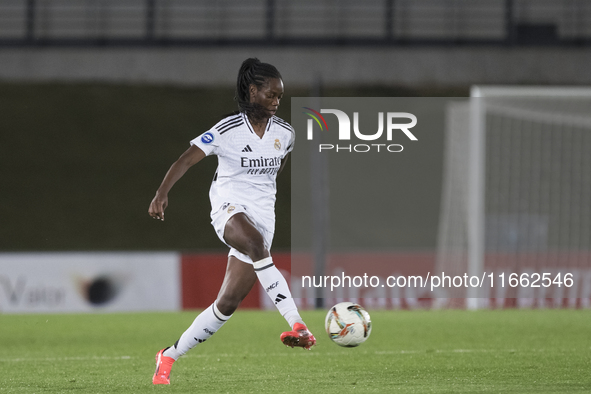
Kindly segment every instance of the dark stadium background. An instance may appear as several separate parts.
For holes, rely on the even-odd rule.
[[[147,208],[168,167],[189,145],[189,141],[209,128],[223,115],[235,110],[233,87],[208,88],[99,83],[52,83],[4,82],[0,85],[0,97],[2,141],[0,145],[0,165],[2,173],[0,248],[4,251],[137,250],[171,250],[192,251],[225,249],[210,226],[208,190],[218,160],[209,157],[192,169],[172,190],[165,222],[155,224],[147,214]],[[466,96],[469,88],[415,89],[392,86],[351,87],[326,87],[323,94],[344,97]],[[278,179],[276,250],[287,250],[290,242],[290,166]],[[431,249],[435,247],[437,216],[426,214],[407,224],[420,223],[424,233],[410,245],[400,241],[392,247]],[[290,86],[286,80],[286,97],[282,102],[278,116],[290,120],[290,96],[309,96],[309,89]],[[433,202],[437,203],[441,185],[438,179],[428,183]],[[420,160],[437,168],[441,168],[442,156],[426,155]],[[396,194],[391,204],[397,205]],[[433,206],[424,212],[433,212]]]
[[[209,225],[207,192],[216,161],[209,157],[173,188],[165,223],[151,223],[147,214],[148,205],[168,166],[188,147],[188,141],[207,129],[222,115],[235,109],[233,83],[240,61],[252,55],[276,65],[284,75],[287,93],[278,115],[290,120],[290,97],[318,94],[344,97],[467,96],[471,84],[581,85],[591,82],[586,67],[591,34],[591,12],[586,1],[549,1],[513,0],[481,2],[424,0],[415,2],[389,0],[358,3],[349,1],[225,1],[214,4],[203,2],[141,0],[80,2],[0,0],[0,221],[0,251],[143,250],[224,250]],[[417,242],[396,241],[392,248],[434,250],[436,241],[437,209],[441,187],[440,173],[436,172],[428,182],[431,206],[423,216],[411,219],[424,229]],[[289,168],[279,179],[278,218],[275,248],[282,251],[289,247]],[[435,167],[442,165],[443,147],[440,155],[427,155],[421,159]]]

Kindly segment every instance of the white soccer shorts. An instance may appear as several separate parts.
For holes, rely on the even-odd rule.
[[[246,263],[253,264],[252,259],[247,255],[242,253],[226,243],[224,236],[225,226],[228,220],[237,213],[243,213],[254,223],[255,227],[263,236],[265,248],[270,251],[274,233],[274,232],[269,231],[267,226],[261,221],[255,211],[245,205],[230,203],[223,203],[216,212],[212,214],[212,224],[220,240],[230,248],[228,256],[233,256]]]

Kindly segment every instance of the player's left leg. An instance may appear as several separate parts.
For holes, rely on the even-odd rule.
[[[253,266],[258,278],[266,293],[274,303],[278,310],[293,330],[282,333],[280,337],[281,341],[287,346],[296,347],[302,347],[308,350],[317,343],[315,338],[305,325],[296,306],[285,278],[274,264],[270,256],[254,262]]]
[[[315,338],[307,329],[298,311],[285,278],[274,264],[268,250],[265,245],[265,239],[248,216],[240,212],[229,219],[225,227],[224,238],[227,243],[240,252],[249,256],[253,263],[254,271],[265,291],[292,329],[292,331],[286,332],[281,335],[282,343],[292,347],[297,346],[309,349],[315,344]]]
[[[278,310],[293,330],[282,333],[280,337],[281,341],[287,346],[296,347],[294,346],[302,347],[309,350],[316,342],[315,338],[305,325],[301,317],[293,299],[287,282],[284,277],[274,264],[270,256],[254,262],[253,266],[257,276],[266,293],[274,303]]]

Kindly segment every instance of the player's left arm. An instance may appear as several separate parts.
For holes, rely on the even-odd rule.
[[[291,137],[287,147],[286,150],[287,151],[281,162],[281,164],[277,175],[279,175],[283,170],[287,162],[291,152],[293,150],[295,139],[295,130],[290,125],[291,131]]]
[[[288,160],[290,154],[289,153],[282,159],[281,163],[280,168],[277,175],[279,176],[279,175],[283,170]]]

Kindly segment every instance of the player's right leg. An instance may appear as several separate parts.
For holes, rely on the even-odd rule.
[[[170,373],[172,366],[175,361],[173,358],[169,357],[163,356],[164,351],[168,350],[168,347],[159,351],[156,355],[156,368],[155,372],[153,376],[153,384],[170,384]]]
[[[181,356],[197,345],[204,342],[219,330],[230,317],[258,280],[250,265],[230,255],[228,262],[224,279],[216,301],[209,307],[196,317],[192,325],[183,333],[178,341],[171,347],[161,350],[156,356],[157,365],[152,384],[170,384],[170,371],[173,363]]]
[[[264,238],[250,218],[243,213],[237,213],[227,221],[224,231],[224,239],[226,243],[247,256],[253,261],[253,267],[257,277],[267,294],[274,303],[281,314],[292,328],[292,331],[284,332],[279,339],[287,346],[298,346],[309,350],[316,342],[314,337],[306,327],[300,316],[288,286],[287,282],[281,272],[276,268],[266,247]]]
[[[156,356],[156,370],[153,377],[153,384],[170,384],[170,375],[172,364],[181,356],[197,345],[204,342],[223,326],[223,325],[231,316],[221,314],[215,302],[198,315],[190,326],[181,336],[174,345],[159,351]]]

